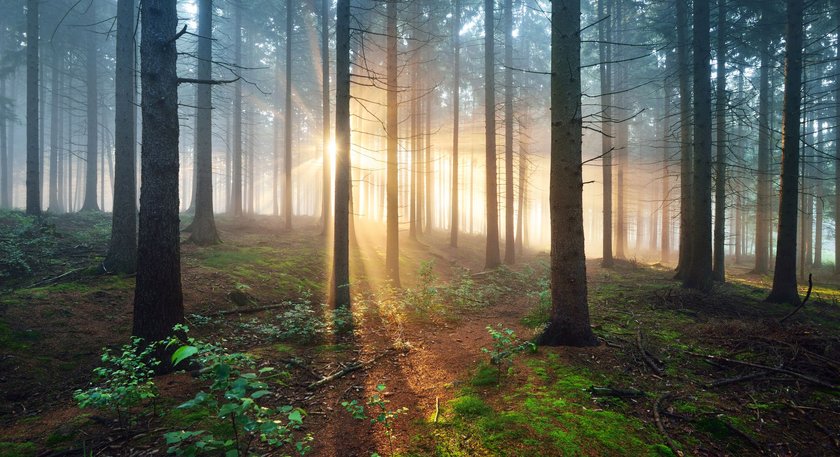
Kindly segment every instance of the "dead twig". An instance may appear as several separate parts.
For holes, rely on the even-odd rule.
[[[785,316],[779,320],[780,325],[784,322],[803,308],[807,302],[811,295],[812,290],[813,286],[812,278],[812,274],[809,273],[808,282],[809,286],[805,297],[798,307],[793,310]]]
[[[701,354],[692,352],[686,352],[687,354],[713,361],[717,361],[744,366],[782,373],[802,379],[816,385],[832,390],[836,390],[839,388],[827,382],[799,372],[780,367],[773,367],[750,362],[743,361],[717,356],[705,354]]]
[[[390,353],[393,349],[388,349],[366,362],[355,362],[335,372],[309,384],[306,388],[313,389],[342,377],[348,374],[368,367]]]
[[[653,411],[655,422],[658,430],[665,438],[669,447],[675,455],[681,456],[682,452],[677,447],[675,443],[666,430],[662,421],[660,410],[663,403],[672,397],[672,393],[666,392],[654,400]]]
[[[726,378],[715,381],[708,384],[707,386],[711,388],[714,387],[719,387],[740,382],[752,380],[763,376],[768,373],[765,371],[759,371],[740,376],[730,378]]]
[[[840,441],[832,432],[810,415],[803,407],[799,406],[792,402],[789,402],[790,406],[797,410],[817,428],[828,437],[836,449],[840,450]]]
[[[641,329],[638,329],[636,335],[636,343],[646,365],[648,365],[657,375],[662,376],[665,374],[665,370],[661,367],[656,362],[648,351],[643,347],[642,342]]]

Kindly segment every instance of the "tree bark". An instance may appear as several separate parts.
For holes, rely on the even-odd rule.
[[[718,0],[717,38],[716,55],[717,61],[716,84],[716,148],[715,171],[715,201],[713,271],[713,280],[725,282],[725,255],[726,191],[727,180],[726,175],[726,110],[727,106],[726,93],[726,0]]]
[[[601,141],[602,167],[602,187],[603,191],[602,200],[602,267],[609,268],[614,265],[613,250],[612,192],[613,194],[612,177],[613,122],[612,117],[612,70],[609,63],[612,59],[610,42],[612,41],[612,33],[611,20],[605,19],[611,12],[611,6],[608,0],[598,0],[598,17],[604,19],[599,25],[599,64],[602,118],[601,127],[602,132]]]
[[[242,192],[243,188],[242,171],[242,81],[237,80],[234,84],[233,107],[233,134],[232,171],[231,212],[236,218],[243,215],[243,197]],[[233,40],[234,44],[234,59],[236,67],[241,69],[242,61],[242,9],[241,0],[234,0],[233,10],[234,22]]]
[[[680,226],[678,264],[676,270],[676,279],[683,279],[691,261],[691,247],[690,243],[692,230],[692,173],[693,151],[690,126],[691,122],[691,110],[690,73],[688,29],[688,0],[676,0],[677,30],[677,69],[679,84],[680,106]]]
[[[582,194],[583,190],[581,157],[582,147],[581,83],[580,64],[580,2],[576,0],[554,0],[552,4],[551,21],[551,154],[550,177],[551,255],[551,287],[552,307],[549,325],[538,338],[538,343],[544,345],[597,346],[597,340],[591,331],[588,308],[584,243]]]
[[[178,151],[179,131],[176,64],[177,55],[176,48],[177,16],[175,0],[143,0],[141,8],[142,28],[141,51],[142,113],[142,166],[137,271],[133,323],[133,334],[142,338],[149,343],[162,340],[171,334],[173,326],[184,321],[180,270],[178,178]],[[170,371],[172,367],[167,360],[162,360],[161,371]]]
[[[61,203],[58,199],[58,175],[59,133],[61,126],[59,118],[59,98],[61,82],[59,76],[61,73],[61,62],[63,55],[62,51],[56,43],[52,46],[51,81],[50,150],[48,209],[49,212],[58,214],[64,212]]]
[[[107,255],[103,263],[104,268],[108,271],[123,273],[132,273],[137,269],[137,217],[136,194],[136,172],[135,167],[136,155],[135,66],[136,44],[134,33],[136,27],[134,13],[136,6],[135,0],[119,0],[117,6],[117,44],[115,86],[115,162],[114,195],[111,238]]]
[[[493,269],[500,265],[498,214],[496,157],[495,104],[495,69],[494,34],[495,27],[494,10],[495,4],[494,0],[484,0],[484,20],[485,36],[484,40],[485,78],[485,160],[486,182],[486,217],[487,221],[486,238],[485,269]]]
[[[769,100],[771,96],[769,83],[770,59],[769,50],[766,44],[761,48],[759,84],[758,131],[758,142],[756,216],[755,249],[755,264],[753,272],[759,274],[766,274],[769,270],[770,239],[769,240],[772,211],[770,205],[771,194],[770,157]]]
[[[336,172],[335,183],[333,267],[331,294],[331,303],[337,308],[351,306],[349,270],[349,211],[351,184],[350,141],[351,137],[349,104],[350,100],[350,0],[337,0],[336,23],[336,107],[335,111],[336,145]]]
[[[386,48],[387,52],[386,63],[387,116],[386,120],[387,148],[387,197],[386,270],[388,278],[396,288],[400,286],[399,269],[399,222],[398,189],[398,112],[397,97],[398,93],[397,68],[397,7],[396,0],[388,0],[386,4]]]
[[[292,46],[293,14],[295,2],[286,2],[286,45],[285,72],[286,82],[285,86],[284,141],[284,172],[285,176],[284,185],[284,223],[286,230],[291,230],[293,213],[292,198],[293,189],[292,184],[292,121],[293,117],[292,100]]]
[[[38,99],[39,71],[39,0],[27,0],[27,36],[26,59],[26,95],[27,99],[26,112],[26,215],[41,215],[41,188],[39,180],[39,153],[40,147],[38,140],[39,103]]]
[[[461,18],[461,0],[455,0],[454,4],[453,19],[453,83],[452,92],[453,116],[452,173],[451,206],[450,247],[458,247],[458,238],[460,226],[459,199],[459,160],[460,86],[460,54],[461,44],[460,40]]]
[[[92,31],[88,31],[86,38],[86,60],[87,108],[86,112],[87,120],[87,148],[85,168],[86,172],[84,202],[80,211],[100,211],[97,199],[98,155],[98,124],[99,120],[98,111],[98,81],[97,56],[98,52],[96,36]],[[90,7],[93,13],[90,18],[92,23],[96,22],[95,11],[96,7],[93,3]]]
[[[505,0],[504,11],[505,45],[505,176],[505,255],[504,260],[506,264],[511,265],[515,263],[514,213],[515,212],[514,201],[513,145],[513,75],[512,71],[513,49],[513,9],[512,0]]]
[[[798,178],[801,104],[803,25],[803,2],[799,0],[788,0],[787,7],[785,58],[785,90],[783,115],[781,188],[779,210],[779,219],[774,276],[771,292],[767,298],[768,302],[798,304],[800,300],[797,288],[796,269],[796,247],[798,204],[797,200],[799,188]]]
[[[329,34],[329,14],[330,4],[329,0],[321,0],[321,30],[322,98],[322,153],[323,157],[322,166],[322,221],[323,233],[326,234],[331,221],[330,215],[331,199],[330,193],[332,176],[331,166],[330,138],[330,89]]]

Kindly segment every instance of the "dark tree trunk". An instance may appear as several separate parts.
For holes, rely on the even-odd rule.
[[[528,183],[527,179],[528,169],[528,146],[526,140],[527,136],[526,129],[530,124],[527,107],[525,107],[525,111],[519,121],[519,169],[518,184],[519,190],[516,235],[516,248],[521,256],[524,252],[524,241],[527,201],[526,202]]]
[[[450,233],[450,247],[457,247],[458,243],[459,225],[460,221],[459,204],[459,131],[460,90],[460,54],[461,44],[460,39],[461,17],[461,0],[455,0],[454,6],[453,23],[453,40],[454,44],[453,55],[453,89],[452,93],[453,113],[453,135],[452,158],[451,218]]]
[[[59,76],[61,73],[61,62],[63,53],[58,46],[54,44],[52,49],[51,90],[50,138],[50,153],[48,211],[54,213],[62,213],[63,209],[61,203],[58,198],[58,165],[59,143],[59,133],[61,128],[61,124],[59,118],[59,98],[61,82]]]
[[[554,0],[552,4],[551,21],[552,32],[551,45],[551,155],[550,178],[551,254],[551,287],[552,307],[549,325],[539,337],[538,343],[544,345],[597,346],[597,340],[591,331],[588,306],[584,244],[582,195],[583,188],[581,159],[582,147],[581,82],[580,67],[580,2],[576,0]]]
[[[662,158],[663,164],[662,187],[662,197],[661,204],[662,210],[660,252],[662,265],[670,263],[671,227],[670,200],[669,196],[671,183],[670,182],[670,157],[671,153],[670,140],[671,106],[671,84],[667,79],[664,83],[663,91],[664,95],[663,100],[662,143]],[[666,58],[666,63],[671,60]]]
[[[770,99],[770,86],[769,82],[770,60],[769,50],[766,45],[761,48],[761,57],[759,83],[758,132],[757,188],[756,207],[755,258],[754,274],[766,274],[769,270],[770,239],[769,240],[772,211],[770,204],[771,194],[770,147],[769,111]]]
[[[513,13],[512,0],[505,0],[504,11],[505,47],[505,179],[505,263],[511,265],[515,263],[514,210],[514,184],[513,161],[513,80],[512,66],[513,54]]]
[[[97,199],[98,155],[98,97],[97,44],[96,35],[88,31],[86,39],[86,59],[87,109],[86,113],[87,119],[87,144],[86,163],[85,196],[81,211],[100,211]],[[96,6],[91,5],[91,9],[95,12]],[[91,18],[95,22],[95,13]]]
[[[137,269],[137,217],[136,194],[136,172],[135,167],[136,153],[135,68],[136,44],[134,33],[136,27],[134,13],[136,6],[135,0],[119,0],[117,7],[117,43],[115,89],[115,162],[114,195],[111,238],[107,255],[103,265],[106,270],[122,273],[132,273]]]
[[[624,120],[616,126],[616,157],[617,161],[616,180],[616,210],[615,233],[615,256],[621,259],[626,258],[627,238],[627,212],[626,201],[625,172],[627,164],[629,128],[628,120]],[[614,25],[615,29],[620,31],[624,28],[622,1],[616,1],[614,5],[615,16]],[[622,91],[615,98],[619,107],[627,112],[627,98],[626,93]],[[627,80],[627,72],[624,66],[619,66],[617,70],[616,79],[624,85]],[[616,32],[615,40],[620,43],[624,38],[620,32]],[[626,55],[622,52],[613,57],[619,60]]]
[[[690,73],[688,29],[688,0],[676,0],[677,30],[677,71],[679,83],[680,107],[680,227],[678,264],[676,270],[676,279],[683,279],[691,261],[692,217],[692,175],[693,149],[690,126],[691,122],[691,110]]]
[[[220,240],[216,229],[214,216],[212,172],[212,84],[198,84],[196,88],[196,129],[195,133],[196,175],[195,216],[191,225],[190,241],[202,246],[217,244]],[[198,63],[197,76],[199,80],[209,81],[212,77],[211,72],[212,48],[212,0],[198,0],[198,47],[197,51]]]
[[[800,300],[797,288],[796,267],[796,245],[798,205],[797,199],[799,189],[798,174],[800,155],[799,147],[800,133],[802,66],[803,24],[803,2],[799,0],[788,0],[787,5],[786,42],[783,123],[781,186],[779,210],[779,220],[774,277],[771,292],[767,298],[769,302],[798,304]]]
[[[350,119],[350,0],[337,0],[336,23],[336,107],[335,111],[336,145],[336,172],[335,183],[333,267],[331,301],[334,307],[350,307],[351,301],[349,270],[349,211],[351,184],[350,142],[351,138]]]
[[[498,214],[496,157],[495,104],[495,70],[494,31],[495,27],[494,10],[495,4],[494,0],[484,0],[485,15],[484,20],[485,36],[484,40],[485,78],[485,132],[486,210],[487,225],[486,230],[486,246],[485,269],[493,269],[500,265]]]
[[[396,0],[388,0],[386,4],[386,36],[386,46],[387,52],[386,63],[387,81],[386,85],[387,95],[387,117],[386,121],[387,137],[387,199],[386,270],[388,278],[398,288],[400,284],[399,271],[399,220],[398,197],[398,134],[397,77],[397,7]]]
[[[9,156],[8,137],[9,124],[8,119],[11,110],[4,106],[0,112],[0,208],[6,209],[11,207],[11,192]],[[0,76],[0,97],[6,98],[6,76]]]
[[[727,181],[726,176],[726,110],[727,106],[726,93],[726,0],[718,0],[717,37],[716,55],[717,61],[716,84],[716,146],[715,173],[715,200],[713,277],[717,281],[725,282],[725,256],[726,190]]]
[[[26,214],[33,215],[41,215],[41,188],[39,180],[39,154],[40,146],[38,142],[39,137],[38,132],[39,108],[38,94],[39,74],[39,0],[27,0],[27,36],[26,59],[26,95],[27,99],[26,110]]]
[[[612,153],[613,145],[612,130],[613,126],[612,113],[612,71],[609,63],[611,59],[611,47],[609,43],[612,39],[612,29],[610,20],[601,20],[598,32],[599,36],[600,82],[602,118],[601,127],[603,134],[601,138],[602,170],[602,182],[603,194],[602,198],[603,214],[602,234],[603,238],[602,245],[602,267],[609,268],[614,264],[613,256],[612,185]],[[604,18],[611,13],[611,7],[608,0],[598,0],[598,18]],[[607,8],[603,6],[607,1]]]
[[[232,170],[231,211],[234,216],[243,216],[243,199],[242,192],[243,188],[242,171],[242,81],[237,80],[234,84],[233,109],[233,146],[232,157],[233,163]],[[234,0],[233,12],[234,20],[234,29],[232,38],[234,42],[234,59],[236,67],[241,69],[242,61],[242,10],[241,0]]]
[[[682,283],[684,287],[702,290],[710,290],[712,283],[712,269],[711,166],[712,133],[711,124],[711,101],[710,62],[711,58],[710,39],[710,14],[708,2],[696,1],[694,5],[693,52],[694,76],[693,80],[694,94],[694,167],[692,193],[692,235],[690,240],[692,256]]]
[[[331,171],[330,132],[330,84],[329,79],[330,73],[329,50],[329,14],[330,2],[326,0],[321,0],[321,48],[322,80],[322,153],[323,157],[322,168],[322,207],[321,212],[323,233],[326,234],[331,221],[330,214],[331,199],[330,192],[332,175]]]
[[[292,44],[293,14],[295,2],[286,2],[286,39],[285,74],[286,78],[285,91],[285,110],[284,117],[285,121],[284,132],[284,172],[285,176],[284,185],[284,221],[286,230],[291,230],[293,213],[292,200],[292,122],[293,115],[292,104]],[[253,183],[254,178],[252,175],[251,179]]]
[[[142,166],[137,269],[133,323],[133,333],[148,342],[159,341],[171,334],[173,326],[184,321],[183,301],[181,285],[179,240],[178,161],[179,132],[176,65],[177,54],[176,49],[177,16],[175,0],[143,0],[141,8],[142,27],[141,50],[142,118]],[[171,369],[167,360],[163,360],[161,372]]]

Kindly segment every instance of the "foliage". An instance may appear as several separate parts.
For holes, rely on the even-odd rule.
[[[367,400],[366,405],[359,404],[357,400],[347,401],[342,402],[341,405],[351,414],[354,419],[365,420],[363,419],[370,418],[371,423],[378,424],[382,427],[385,434],[389,441],[389,446],[393,455],[393,440],[394,436],[393,425],[395,420],[398,416],[407,412],[409,408],[405,407],[394,409],[389,408],[390,401],[383,398],[384,393],[387,388],[383,383],[376,386],[376,392]],[[366,414],[365,405],[368,409]]]
[[[254,372],[254,360],[246,355],[238,353],[227,354],[222,347],[187,338],[187,344],[179,347],[172,355],[172,364],[176,365],[193,357],[202,366],[203,378],[210,381],[209,392],[201,391],[192,399],[180,405],[178,409],[204,408],[212,412],[212,416],[221,424],[228,424],[231,436],[226,436],[206,430],[180,430],[165,434],[169,452],[179,456],[193,456],[223,450],[226,456],[250,456],[255,439],[275,448],[293,444],[296,452],[302,455],[308,451],[311,439],[308,435],[295,443],[295,431],[301,427],[305,412],[289,405],[275,408],[260,405],[258,399],[272,395],[269,385],[265,382],[274,368],[265,367]],[[178,340],[173,339],[168,345],[181,344]],[[186,333],[186,327],[180,326],[176,330]]]
[[[439,314],[442,310],[442,303],[439,296],[437,283],[438,278],[434,271],[434,261],[425,261],[421,263],[418,273],[418,283],[416,287],[404,289],[401,299],[406,309],[410,310],[422,318],[427,318],[432,315]]]
[[[482,348],[482,352],[486,353],[490,355],[490,362],[498,367],[500,375],[502,373],[502,369],[506,364],[509,368],[512,364],[514,356],[526,350],[536,352],[536,345],[532,342],[518,339],[514,331],[508,328],[503,328],[500,322],[496,327],[488,326],[486,328],[493,340],[493,345],[492,349]]]
[[[37,217],[27,216],[20,212],[14,211],[0,211],[0,279],[18,277],[27,275],[51,260],[56,244],[55,226],[41,222]]]
[[[114,411],[121,426],[129,430],[132,424],[131,409],[149,400],[154,400],[158,393],[153,379],[155,367],[160,363],[153,356],[156,345],[146,345],[140,337],[132,337],[131,342],[122,346],[117,354],[106,348],[100,358],[102,365],[93,370],[96,385],[86,390],[77,390],[73,397],[81,408],[107,409]]]

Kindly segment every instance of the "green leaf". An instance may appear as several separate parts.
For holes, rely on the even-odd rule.
[[[225,457],[238,457],[239,455],[239,451],[236,449],[232,449],[227,451],[226,450]]]
[[[298,410],[293,410],[293,411],[289,413],[288,418],[290,422],[295,423],[302,423],[303,418],[302,413]]]
[[[258,399],[262,397],[271,393],[270,391],[266,390],[259,390],[251,394],[251,398],[256,399]]]
[[[173,366],[178,365],[182,361],[194,355],[198,352],[198,348],[194,346],[183,346],[179,348],[172,354],[171,359]]]

